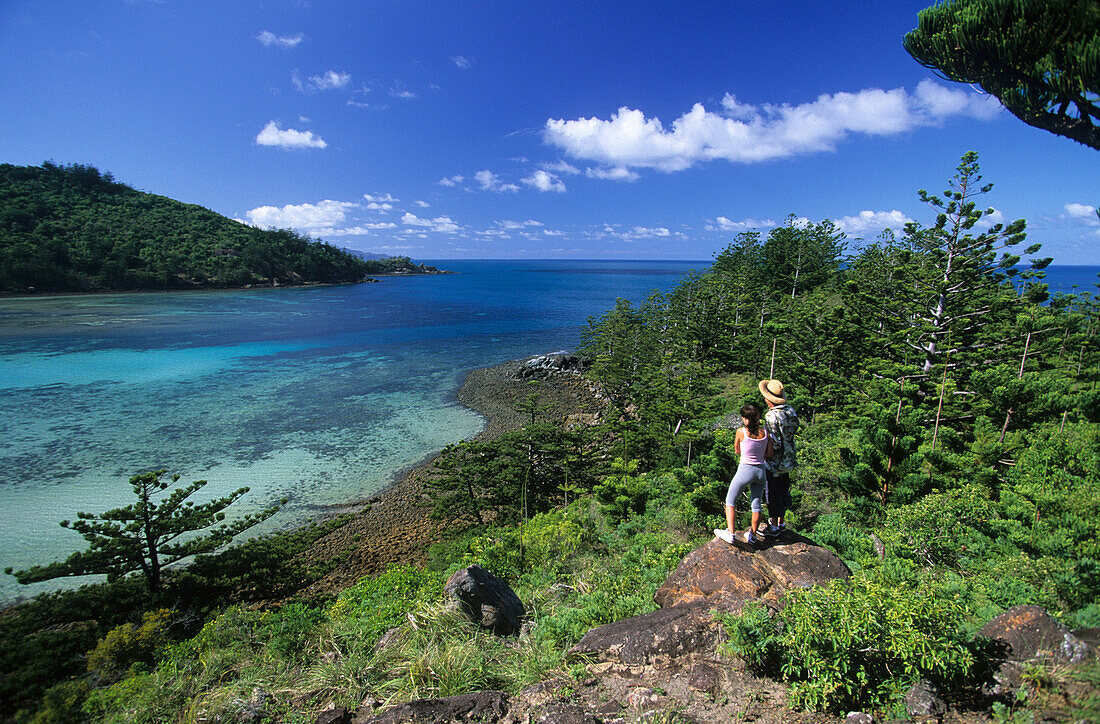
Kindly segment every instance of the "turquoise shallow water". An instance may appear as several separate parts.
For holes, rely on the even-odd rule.
[[[706,262],[442,261],[436,265],[459,272],[454,275],[384,279],[381,283],[322,288],[52,297],[0,300],[0,568],[48,563],[84,546],[79,536],[56,523],[81,511],[98,512],[130,502],[129,475],[162,467],[190,479],[211,481],[194,499],[203,501],[248,484],[253,490],[230,509],[241,515],[286,496],[290,501],[262,530],[292,527],[344,503],[367,497],[390,484],[396,475],[450,443],[479,433],[483,420],[453,400],[466,370],[530,355],[574,347],[583,321],[610,308],[618,296],[640,303],[653,290],[669,290],[687,270],[705,268]],[[21,587],[9,576],[0,576],[0,601],[58,586],[58,582]]]

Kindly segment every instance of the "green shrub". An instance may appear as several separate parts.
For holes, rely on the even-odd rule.
[[[87,681],[83,679],[73,679],[56,684],[48,689],[43,695],[40,706],[33,716],[29,719],[29,724],[71,724],[84,720],[82,706],[90,691],[90,687]]]
[[[759,675],[773,673],[779,664],[780,648],[778,643],[776,623],[773,619],[774,614],[768,606],[759,602],[747,603],[739,615],[720,614],[718,618],[729,637],[727,643],[723,645],[723,651],[744,661],[751,671]]]
[[[927,495],[913,503],[892,509],[887,514],[882,536],[891,553],[927,565],[958,566],[960,557],[970,548],[986,548],[990,543],[991,519],[996,517],[995,507],[991,502],[989,493],[984,487],[972,484],[944,492],[935,492]]]
[[[560,571],[566,568],[569,561],[573,559],[580,550],[591,545],[595,537],[591,519],[582,513],[580,506],[576,504],[565,509],[557,509],[537,515],[520,527],[520,539],[525,549],[525,564],[529,567]]]
[[[433,601],[442,594],[443,582],[438,574],[410,565],[391,567],[389,571],[376,577],[365,577],[340,593],[336,600],[327,611],[327,616],[336,624],[350,627],[363,641],[363,646],[371,646],[388,630],[403,622],[408,612],[414,609],[420,601]]]
[[[936,589],[886,583],[861,575],[846,581],[835,581],[824,587],[789,590],[787,606],[772,619],[756,607],[748,607],[740,620],[728,625],[732,649],[754,666],[765,666],[772,651],[777,650],[783,676],[789,683],[792,706],[840,712],[852,709],[887,708],[895,705],[917,678],[927,678],[949,687],[965,682],[974,661],[965,624],[966,615],[959,603]]]
[[[306,651],[309,634],[325,619],[326,614],[323,609],[300,603],[291,603],[280,608],[262,615],[256,637],[261,643],[265,656],[284,661],[302,661]]]
[[[164,608],[143,613],[141,625],[137,626],[131,623],[125,623],[111,630],[107,634],[88,655],[88,671],[101,682],[110,683],[115,681],[137,664],[153,665],[158,650],[162,649],[168,644],[167,634],[172,612]]]
[[[869,534],[845,522],[845,516],[841,513],[828,513],[817,518],[810,535],[816,543],[830,548],[852,568],[858,569],[877,562],[877,555]]]
[[[157,720],[155,709],[162,705],[164,694],[157,685],[157,677],[152,673],[129,676],[110,686],[93,690],[83,704],[82,711],[87,717],[102,721],[120,720],[137,723],[152,722]]]

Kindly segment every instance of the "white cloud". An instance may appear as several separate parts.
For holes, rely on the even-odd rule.
[[[397,224],[390,222],[382,223],[365,223],[350,227],[333,229],[324,233],[328,236],[347,236],[368,235],[377,230],[387,230],[397,228]]]
[[[292,48],[298,45],[302,41],[303,37],[300,33],[292,36],[279,36],[269,31],[265,30],[259,33],[255,38],[263,45],[269,47]]]
[[[555,175],[545,170],[540,169],[535,171],[529,176],[521,179],[522,182],[539,190],[545,192],[551,191],[558,192],[565,192],[566,188],[563,182]]]
[[[975,224],[975,228],[982,230],[986,230],[996,224],[1004,224],[1006,220],[1002,210],[994,209],[992,214],[985,215]]]
[[[946,88],[924,79],[912,94],[901,88],[890,90],[873,89],[819,96],[816,100],[796,106],[766,104],[757,106],[741,103],[728,93],[722,101],[722,112],[710,112],[699,102],[666,128],[658,118],[647,118],[642,111],[623,107],[609,118],[547,119],[543,132],[544,140],[573,157],[593,161],[611,168],[652,168],[667,172],[683,170],[701,162],[719,159],[735,163],[752,163],[833,150],[840,141],[853,134],[880,136],[896,135],[924,126],[936,125],[955,115],[987,120],[1000,111],[996,100],[964,90]]]
[[[1100,226],[1100,218],[1097,217],[1097,210],[1095,206],[1071,202],[1064,205],[1064,208],[1069,218],[1076,222],[1089,226]]]
[[[554,163],[547,163],[541,164],[541,168],[554,173],[570,175],[577,175],[581,173],[580,169],[573,166],[564,161],[559,161]]]
[[[281,129],[276,121],[272,120],[266,125],[256,137],[255,142],[260,145],[267,146],[274,146],[288,149],[299,148],[324,148],[328,145],[324,140],[310,131],[300,131],[293,129]]]
[[[426,208],[430,207],[430,204],[422,200],[415,200],[414,205],[420,208]]]
[[[467,69],[471,68],[473,64],[472,61],[461,55],[456,55],[451,57],[452,62],[461,69]]]
[[[561,237],[565,236],[565,232],[557,230],[544,229],[542,232],[544,236],[551,237]]]
[[[494,173],[488,170],[482,170],[473,175],[482,190],[502,192],[516,192],[520,188],[514,184],[508,183],[502,183],[499,177]]]
[[[670,230],[663,227],[649,227],[635,226],[630,231],[623,234],[623,238],[627,240],[649,238],[662,238],[671,236]]]
[[[998,99],[991,95],[979,93],[969,93],[957,88],[948,88],[928,79],[924,79],[918,85],[915,91],[916,98],[929,116],[939,118],[960,115],[983,120],[989,120],[996,116],[1002,108]]]
[[[389,94],[394,97],[402,99],[413,99],[417,97],[415,93],[407,89],[402,81],[395,81],[393,85],[389,90]]]
[[[446,177],[437,182],[440,185],[447,187],[454,187],[461,183],[465,180],[465,177],[461,175],[455,175],[450,177]]]
[[[290,228],[311,233],[332,233],[340,225],[344,224],[348,210],[357,207],[356,203],[325,200],[315,204],[306,203],[297,205],[289,204],[282,207],[263,206],[250,210],[247,215],[252,225],[263,228]]]
[[[461,228],[450,217],[444,216],[437,217],[433,219],[423,219],[418,217],[410,212],[406,212],[402,217],[401,222],[407,226],[418,227],[424,227],[434,232],[441,233],[453,233],[458,232]]]
[[[627,181],[634,181],[641,177],[639,174],[625,167],[620,166],[608,168],[598,168],[590,167],[586,168],[585,173],[586,177],[604,180]]]
[[[385,213],[393,209],[393,204],[399,200],[394,198],[391,194],[388,193],[379,195],[365,194],[363,196],[367,203],[364,207],[369,210]]]
[[[311,87],[316,90],[323,90],[340,89],[346,87],[351,80],[351,74],[344,72],[338,72],[331,70],[327,70],[323,75],[317,76],[311,76],[309,80]]]
[[[853,216],[845,216],[834,221],[840,231],[853,236],[880,232],[887,228],[900,232],[906,224],[914,221],[899,210],[879,211],[864,210]]]
[[[707,224],[704,228],[709,231],[737,232],[756,229],[768,228],[776,226],[775,221],[770,219],[762,220],[747,218],[740,221],[735,221],[723,216],[718,216],[714,224]]]
[[[501,228],[511,230],[522,229],[532,227],[540,227],[544,225],[541,222],[533,220],[527,220],[522,222],[510,220],[502,220],[494,222]]]

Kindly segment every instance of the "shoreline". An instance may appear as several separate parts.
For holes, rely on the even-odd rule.
[[[298,593],[310,596],[335,594],[367,575],[376,575],[396,564],[421,564],[426,563],[430,546],[444,539],[445,526],[430,517],[433,502],[424,485],[442,451],[438,451],[402,473],[398,473],[390,486],[368,499],[351,502],[332,511],[335,515],[345,510],[351,517],[345,524],[318,539],[301,555],[319,561],[342,559],[336,568]],[[516,410],[516,404],[533,392],[540,394],[540,403],[550,403],[554,409],[543,417],[560,420],[573,413],[598,411],[600,406],[590,382],[580,375],[567,372],[550,373],[533,379],[520,379],[515,374],[529,357],[469,371],[455,395],[455,400],[485,418],[484,427],[471,440],[486,442],[523,426],[526,417]]]
[[[282,289],[299,289],[358,285],[362,284],[379,283],[381,278],[432,276],[458,273],[453,271],[439,270],[435,272],[390,273],[371,274],[359,280],[338,282],[313,282],[269,284],[256,284],[241,286],[208,286],[173,288],[125,289],[67,290],[44,290],[32,292],[22,292],[0,291],[0,300],[9,299],[43,299],[63,297],[86,296],[91,297],[117,295],[156,294],[210,292],[231,292]]]

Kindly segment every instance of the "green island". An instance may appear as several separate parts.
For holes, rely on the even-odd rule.
[[[0,293],[121,291],[280,286],[361,282],[370,275],[440,273],[436,269],[412,262],[407,256],[369,260],[288,229],[268,230],[254,228],[199,206],[136,190],[89,165],[45,163],[37,167],[0,164]]]
[[[1098,721],[1100,672],[1098,660],[1027,662],[1007,690],[991,691],[993,643],[977,630],[1014,606],[1039,606],[1064,627],[1094,642],[1100,618],[1100,306],[1091,293],[1048,295],[1037,246],[1024,246],[1026,222],[990,223],[976,154],[967,153],[941,195],[918,192],[937,219],[851,249],[828,220],[739,234],[702,270],[637,306],[625,301],[585,325],[577,354],[591,361],[587,369],[517,378],[520,362],[472,374],[459,398],[490,417],[488,433],[451,447],[359,511],[286,533],[198,551],[190,565],[165,568],[153,579],[122,546],[95,546],[68,562],[15,575],[35,580],[100,566],[112,582],[39,596],[0,613],[0,715],[15,722],[350,721],[404,702],[488,692],[542,702],[543,711],[600,711],[598,721],[843,721],[846,712],[863,711],[877,720],[907,720],[904,698],[916,682],[929,682],[946,703],[951,722]],[[828,548],[851,573],[824,585],[788,588],[782,607],[749,601],[737,615],[718,612],[723,641],[706,652],[706,667],[680,673],[698,687],[688,692],[638,678],[629,701],[611,694],[608,681],[629,679],[631,669],[569,653],[590,630],[657,610],[653,595],[690,554],[723,546],[709,531],[724,524],[722,502],[736,459],[732,438],[742,403],[761,400],[758,381],[782,378],[800,417],[790,525],[807,547]],[[479,627],[448,606],[443,584],[453,572],[475,563],[503,577],[525,605],[527,625],[518,636],[500,637]],[[703,670],[737,672],[739,689],[707,688]],[[152,477],[133,480],[141,511]],[[72,527],[89,531],[97,516],[86,516]],[[233,500],[196,507],[211,515]]]

